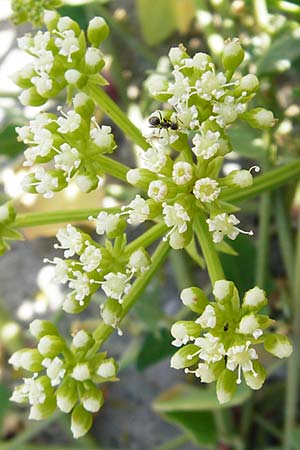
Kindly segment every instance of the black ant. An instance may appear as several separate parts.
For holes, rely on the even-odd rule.
[[[162,117],[161,111],[157,111],[159,116],[155,115],[151,116],[148,120],[149,124],[150,124],[151,128],[168,129],[170,129],[174,131],[178,130],[178,123],[164,117]]]

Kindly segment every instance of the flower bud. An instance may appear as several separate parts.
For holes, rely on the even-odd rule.
[[[186,54],[186,49],[181,45],[177,47],[172,47],[169,52],[169,58],[173,66],[178,66],[182,65],[183,60],[188,58],[189,57],[187,53]]]
[[[75,86],[80,89],[82,89],[86,84],[88,79],[87,75],[85,75],[79,72],[78,70],[74,69],[70,69],[66,71],[64,76],[67,83],[71,85],[71,86]]]
[[[279,358],[282,358],[289,357],[293,351],[293,348],[291,343],[287,336],[283,335],[275,334],[270,334],[265,337],[264,344],[265,350]]]
[[[247,120],[250,125],[254,128],[258,128],[262,129],[272,127],[274,126],[277,120],[275,119],[272,111],[264,109],[265,108],[256,108],[249,111],[243,113],[240,117],[245,120]]]
[[[82,403],[86,411],[88,411],[94,413],[99,411],[99,410],[102,406],[104,402],[103,394],[102,391],[95,386],[91,385],[84,393],[81,398]]]
[[[75,34],[75,36],[78,36],[80,33],[80,28],[77,22],[67,16],[62,16],[64,17],[60,17],[57,23],[57,28],[60,33],[62,33],[69,30],[73,30]]]
[[[93,420],[92,418],[92,414],[85,410],[84,406],[80,404],[74,408],[74,409],[71,416],[71,429],[74,439],[78,439],[78,438],[83,436],[88,432],[92,425]]]
[[[239,42],[239,40],[235,38],[235,39],[230,40],[226,41],[224,47],[222,57],[222,63],[225,70],[227,70],[234,71],[242,62],[244,58],[244,51],[242,47]]]
[[[46,400],[42,403],[38,403],[33,405],[30,410],[29,419],[34,420],[43,420],[52,415],[55,410],[56,406],[55,398],[52,396],[50,396],[46,398]]]
[[[57,24],[60,17],[60,16],[56,11],[50,10],[45,10],[44,13],[44,22],[48,30],[51,31],[57,28]]]
[[[117,300],[109,298],[105,303],[101,309],[101,315],[103,320],[105,324],[114,327],[112,328],[116,328],[120,320],[120,318],[122,314],[123,309],[121,305]]]
[[[63,351],[65,347],[65,343],[63,339],[59,336],[51,335],[46,335],[41,338],[37,347],[40,353],[45,356],[49,357],[53,357],[57,355]]]
[[[76,175],[74,179],[76,184],[80,190],[81,192],[88,193],[98,188],[99,182],[99,178],[93,174],[88,174],[85,170],[85,174],[81,174],[80,172]]]
[[[10,75],[10,79],[18,86],[23,89],[26,89],[32,87],[32,84],[31,79],[35,74],[34,67],[30,65],[26,65],[22,70],[17,71]]]
[[[87,31],[87,36],[90,43],[95,47],[99,47],[102,41],[103,41],[108,37],[109,33],[109,28],[106,22],[102,17],[99,17],[95,16],[89,23]]]
[[[217,395],[218,399],[221,404],[225,403],[231,400],[235,392],[237,387],[236,380],[236,375],[233,371],[226,369],[225,368],[218,378],[217,383],[216,390],[217,388]]]
[[[30,323],[29,328],[31,333],[35,338],[40,340],[43,336],[48,335],[54,335],[59,336],[59,333],[55,325],[49,321],[36,319]]]
[[[58,388],[56,392],[56,399],[58,408],[63,412],[69,413],[77,402],[78,398],[76,381],[72,378],[68,376]]]
[[[104,67],[105,63],[103,56],[100,50],[96,48],[92,47],[91,47],[86,50],[85,57],[85,71],[90,74],[94,74],[99,72]]]
[[[246,383],[251,389],[255,390],[259,390],[262,386],[266,378],[266,372],[264,368],[260,363],[260,362],[256,360],[252,362],[253,366],[253,371],[244,371],[243,373]]]
[[[201,331],[201,327],[193,321],[177,321],[171,328],[171,332],[172,336],[176,339],[171,343],[176,346],[181,346],[182,344],[186,344],[188,341],[193,340],[198,337],[200,336]]]
[[[267,300],[265,292],[261,289],[257,287],[254,287],[246,292],[244,297],[243,299],[242,308],[246,308],[252,310],[258,310],[262,308],[263,306],[267,304]]]
[[[84,381],[89,380],[91,376],[90,371],[88,364],[89,363],[84,362],[82,363],[77,363],[74,367],[71,375],[72,377],[73,378],[78,381]]]
[[[208,383],[210,383],[216,380],[221,372],[223,371],[224,367],[224,362],[223,360],[212,363],[199,363],[197,369],[195,373],[195,376],[201,379],[201,382]]]
[[[95,109],[95,105],[92,99],[88,96],[82,92],[78,92],[74,97],[73,100],[74,110],[82,117],[86,118],[91,117]]]
[[[129,259],[129,261],[127,265],[130,269],[130,270],[138,275],[143,274],[144,272],[148,270],[151,264],[151,259],[149,255],[144,248],[140,248],[132,253]]]
[[[151,95],[155,96],[159,96],[160,93],[166,91],[168,87],[168,81],[166,76],[157,74],[151,74],[144,83],[147,90],[148,90]]]
[[[7,224],[13,222],[16,216],[16,213],[13,206],[13,202],[12,201],[8,201],[0,206],[0,225],[2,225]]]
[[[115,377],[117,372],[118,368],[117,364],[113,358],[109,358],[111,359],[107,359],[103,360],[99,366],[96,371],[96,374],[102,378],[106,379]]]
[[[66,312],[70,314],[77,314],[83,311],[87,307],[90,302],[91,296],[86,296],[80,303],[79,301],[75,299],[76,293],[77,292],[70,292],[72,293],[68,294],[63,304],[62,309]]]
[[[235,170],[229,173],[229,175],[222,179],[222,182],[224,182],[228,185],[237,187],[244,188],[251,186],[253,183],[253,178],[251,174],[248,170]]]
[[[187,368],[193,365],[198,361],[199,361],[198,353],[199,351],[199,347],[193,344],[189,344],[181,348],[173,355],[171,359],[170,366],[175,369],[180,369]],[[195,352],[197,354],[194,356]]]
[[[23,106],[42,106],[47,100],[47,99],[38,94],[37,89],[34,87],[30,87],[30,88],[23,90],[19,97],[20,101]]]
[[[237,313],[239,309],[240,305],[239,297],[238,292],[233,282],[225,280],[219,280],[215,282],[213,290],[213,294],[217,302],[222,307],[229,308],[233,313]]]
[[[208,304],[208,300],[205,294],[200,288],[196,287],[192,287],[188,288],[185,288],[181,293],[180,297],[184,305],[191,309],[193,311],[201,315],[207,305]]]
[[[259,81],[257,77],[253,74],[249,74],[241,78],[237,89],[238,94],[240,90],[242,92],[244,91],[249,92],[253,92],[257,90],[259,86]]]
[[[38,372],[43,370],[42,361],[43,357],[38,350],[34,349],[24,348],[14,353],[11,357],[8,362],[13,365],[15,369],[23,368],[24,369],[33,372]]]

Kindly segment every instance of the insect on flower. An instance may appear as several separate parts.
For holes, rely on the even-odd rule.
[[[169,118],[163,117],[160,111],[157,111],[155,114],[150,117],[148,121],[150,125],[151,128],[168,129],[170,129],[174,131],[178,130],[178,122],[173,121]]]

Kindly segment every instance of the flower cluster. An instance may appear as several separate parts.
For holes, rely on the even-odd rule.
[[[280,358],[288,357],[292,352],[292,347],[287,337],[266,331],[274,322],[267,316],[259,313],[260,309],[267,304],[265,293],[261,288],[255,287],[246,292],[241,304],[237,290],[232,281],[220,280],[214,284],[213,291],[215,302],[209,301],[203,291],[196,287],[184,289],[181,294],[182,303],[200,316],[194,321],[179,321],[172,326],[171,333],[174,338],[173,345],[180,348],[171,359],[171,367],[178,369],[185,369],[185,373],[192,373],[204,383],[209,383],[217,381],[217,394],[220,404],[229,401],[234,394],[237,384],[241,383],[242,374],[247,385],[253,389],[260,389],[266,379],[266,371],[259,361],[256,346],[263,343],[265,350]]]
[[[35,119],[30,121],[28,126],[18,127],[16,130],[20,139],[29,146],[24,153],[25,159],[24,166],[36,166],[22,181],[22,186],[25,191],[32,193],[40,193],[46,198],[52,198],[55,192],[60,191],[67,186],[72,177],[82,192],[89,192],[96,189],[103,173],[99,159],[99,155],[106,153],[112,153],[116,146],[110,126],[99,126],[95,119],[92,115],[94,111],[94,102],[85,94],[80,92],[76,94],[73,100],[73,108],[66,113],[59,106],[60,116],[48,113],[39,113]],[[51,161],[54,167],[52,169],[48,168]],[[47,163],[47,170],[41,165]]]
[[[207,54],[197,53],[191,59],[183,46],[170,49],[169,58],[174,68],[173,73],[174,81],[169,81],[167,76],[152,74],[146,82],[146,86],[154,98],[167,103],[171,109],[163,111],[156,111],[149,119],[151,134],[146,136],[151,147],[141,155],[143,169],[134,169],[128,173],[127,179],[131,184],[147,189],[148,196],[160,205],[165,222],[169,229],[170,245],[174,248],[184,248],[191,239],[193,218],[198,208],[205,211],[208,216],[207,222],[212,233],[214,242],[219,243],[225,235],[234,240],[241,230],[236,225],[240,222],[232,213],[234,206],[222,203],[222,195],[229,186],[238,189],[250,186],[253,182],[251,170],[234,171],[222,179],[219,174],[224,156],[231,151],[230,141],[225,130],[239,118],[247,121],[252,127],[265,128],[275,124],[273,113],[262,108],[247,109],[248,103],[254,97],[259,85],[257,77],[253,73],[233,80],[234,71],[243,60],[245,53],[236,39],[225,44],[222,61],[225,72],[218,72],[211,59]],[[180,152],[176,158],[171,158],[175,151]]]
[[[44,21],[47,28],[45,32],[39,31],[33,36],[28,34],[19,39],[19,47],[32,56],[33,61],[13,75],[14,82],[23,89],[19,99],[23,105],[38,106],[43,105],[49,99],[54,97],[64,89],[68,88],[69,98],[77,87],[83,88],[88,81],[100,85],[106,84],[105,79],[98,73],[104,66],[103,54],[98,48],[100,44],[108,35],[109,29],[103,18],[95,17],[89,22],[87,37],[91,46],[87,46],[86,38],[78,23],[68,17],[60,17],[57,12],[48,10],[44,15]]]
[[[20,403],[27,403],[31,405],[29,419],[41,420],[51,415],[57,407],[64,413],[71,413],[71,428],[74,438],[78,438],[87,433],[92,424],[92,413],[98,412],[103,404],[103,395],[97,384],[116,380],[117,365],[113,358],[106,358],[106,353],[97,353],[93,351],[94,340],[92,336],[83,330],[78,331],[74,336],[70,347],[53,324],[47,321],[35,320],[30,324],[30,331],[38,341],[37,349],[25,348],[14,353],[8,361],[17,369],[22,369],[32,373],[32,377],[25,377],[22,384],[16,387],[10,400]]]
[[[65,284],[67,283],[72,291],[67,295],[62,307],[66,312],[74,314],[83,311],[89,304],[91,297],[100,287],[108,299],[101,307],[101,314],[105,323],[114,328],[118,328],[118,323],[122,316],[122,309],[123,297],[129,292],[133,279],[145,273],[151,265],[151,258],[144,248],[139,248],[131,252],[126,251],[126,237],[123,233],[123,228],[126,223],[123,217],[102,211],[96,218],[90,217],[96,224],[96,232],[100,235],[106,234],[111,237],[115,237],[114,245],[107,238],[104,246],[99,245],[88,235],[77,229],[70,224],[58,231],[57,236],[59,244],[55,244],[55,248],[64,250],[64,259],[55,257],[53,261],[46,259],[44,261],[55,264],[54,281]]]
[[[13,12],[12,18],[13,22],[17,25],[26,22],[31,22],[35,26],[41,26],[43,22],[44,9],[51,10],[61,7],[62,5],[62,0],[12,0],[11,5]]]

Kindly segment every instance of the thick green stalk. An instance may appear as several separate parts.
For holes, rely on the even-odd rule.
[[[266,283],[268,267],[269,248],[270,238],[270,226],[272,199],[270,194],[271,193],[267,192],[262,195],[260,203],[259,224],[256,267],[256,284],[262,288],[266,288]]]
[[[294,280],[292,294],[292,315],[293,319],[292,324],[293,352],[288,361],[288,373],[286,387],[286,399],[285,420],[283,446],[283,450],[290,450],[290,442],[292,431],[296,425],[297,415],[297,410],[299,395],[299,386],[300,352],[300,213],[298,219],[298,225],[296,245]]]
[[[130,121],[126,115],[103,89],[97,85],[90,83],[82,89],[87,95],[91,97],[103,112],[108,115],[117,126],[124,132],[125,136],[131,138],[133,142],[146,151],[149,147],[149,145],[144,138],[141,133],[139,129]]]
[[[199,210],[195,215],[193,226],[195,231],[202,250],[203,254],[207,267],[210,278],[212,285],[218,280],[226,278],[225,277],[220,261],[218,254],[216,250],[204,216]]]
[[[147,248],[150,245],[159,238],[166,232],[168,228],[165,224],[166,223],[163,222],[153,225],[145,232],[126,246],[125,253],[127,255],[129,255],[136,250],[141,247]]]
[[[101,211],[105,211],[111,213],[116,213],[120,211],[120,208],[116,207],[110,208],[92,208],[56,211],[18,214],[14,222],[14,227],[21,228],[37,226],[59,223],[74,222],[85,220],[87,220],[89,216],[97,216]]]
[[[254,197],[260,194],[269,190],[272,190],[292,180],[300,175],[300,161],[294,161],[283,166],[269,171],[262,175],[255,177],[253,185],[247,188],[242,189],[232,188],[228,188],[225,192],[221,194],[220,198],[225,201],[235,203],[243,201]]]
[[[120,180],[123,181],[127,182],[126,174],[130,168],[123,164],[104,155],[99,155],[98,153],[97,158],[97,162],[102,170],[106,173],[107,173]]]
[[[135,303],[143,291],[162,264],[166,257],[170,248],[168,242],[161,242],[158,246],[154,253],[152,257],[152,263],[150,269],[146,271],[144,275],[138,278],[132,286],[128,294],[124,298],[122,304],[123,308],[121,319],[121,321]],[[93,336],[96,342],[94,346],[89,352],[89,355],[95,353],[98,349],[107,339],[111,335],[114,330],[111,326],[106,325],[105,323],[101,322],[94,332]]]

